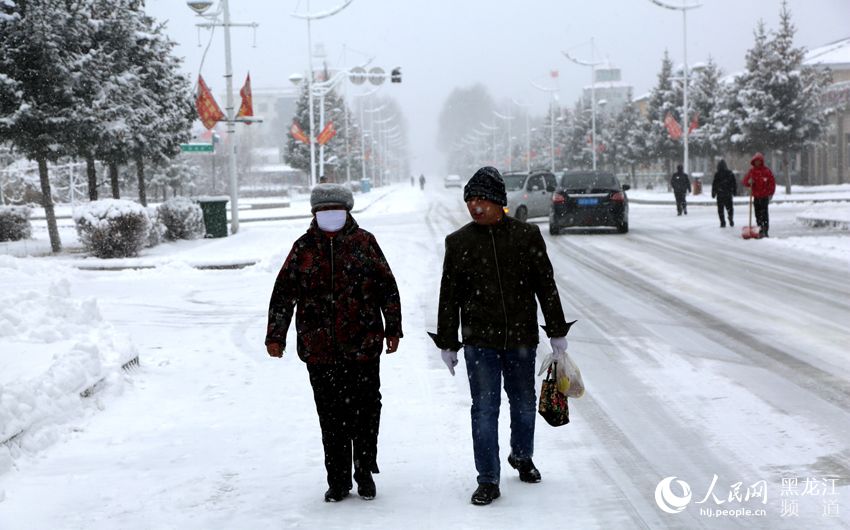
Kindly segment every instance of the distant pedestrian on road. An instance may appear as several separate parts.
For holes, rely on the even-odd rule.
[[[671,176],[671,186],[674,192],[676,203],[677,215],[681,216],[683,214],[687,215],[687,208],[686,195],[691,192],[691,185],[689,177],[683,170],[683,165],[677,165],[677,171]]]
[[[737,180],[733,172],[728,169],[725,160],[721,159],[717,165],[717,170],[714,176],[711,193],[712,198],[716,198],[718,215],[720,220],[720,227],[726,227],[726,214],[728,214],[729,225],[734,227],[733,212],[733,198],[736,194],[737,188]]]
[[[536,306],[539,300],[546,323],[545,327],[555,358],[565,362],[569,324],[565,321],[552,266],[538,226],[522,222],[506,215],[503,208],[507,203],[505,184],[497,169],[484,166],[477,171],[464,188],[464,199],[473,221],[447,236],[439,302],[437,333],[431,335],[452,376],[458,361],[458,350],[463,348],[472,401],[471,414],[473,446],[478,486],[470,498],[473,505],[487,505],[500,496],[500,460],[498,438],[498,422],[502,381],[509,400],[511,437],[508,463],[518,471],[521,482],[535,483],[541,481],[541,474],[532,462],[536,413],[535,380],[535,358],[539,335]],[[458,328],[462,332],[462,342],[458,341]]]
[[[421,190],[424,190],[426,179],[424,175],[425,174],[420,174],[419,181]]]
[[[413,175],[411,175],[410,178],[410,183],[411,187],[415,187],[415,179]]]
[[[337,502],[348,496],[352,485],[352,463],[359,496],[365,499],[375,498],[376,489],[372,474],[379,472],[376,461],[381,405],[379,361],[385,338],[388,353],[396,352],[402,334],[399,291],[392,272],[374,236],[360,227],[349,213],[354,203],[351,190],[339,184],[319,184],[313,188],[310,201],[314,217],[306,233],[295,242],[278,275],[271,296],[265,342],[268,354],[273,357],[283,357],[288,329],[294,312],[296,320],[298,357],[306,363],[322,434],[328,489],[324,496],[325,502]]]
[[[775,178],[772,172],[764,163],[764,156],[760,153],[756,153],[751,160],[751,168],[747,174],[743,179],[742,184],[745,187],[750,188],[753,199],[753,207],[755,214],[756,222],[760,229],[759,234],[760,237],[768,237],[769,223],[768,205],[775,192]]]

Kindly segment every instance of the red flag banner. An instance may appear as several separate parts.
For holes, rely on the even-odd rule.
[[[550,72],[550,76],[553,78],[558,78],[559,76],[559,71],[557,70],[551,70]]]
[[[678,140],[682,134],[682,130],[679,124],[669,111],[664,119],[664,123],[667,129],[668,133],[673,140]]]
[[[307,144],[309,143],[309,139],[305,134],[301,128],[296,121],[293,121],[289,131],[291,136],[296,140]]]
[[[250,74],[248,74],[244,84],[240,91],[241,101],[241,105],[237,114],[237,117],[247,117],[254,116],[253,109],[251,87]],[[250,121],[245,123],[250,125]]]
[[[324,145],[334,137],[337,133],[334,127],[333,122],[329,122],[320,133],[317,137],[316,140],[320,145]]]
[[[198,92],[196,98],[196,108],[200,119],[206,129],[212,129],[218,121],[223,120],[225,116],[216,102],[209,88],[199,74],[198,87]]]
[[[699,125],[698,118],[699,120],[699,114],[700,113],[696,112],[693,117],[690,123],[688,131],[689,135],[693,130],[698,129]]]

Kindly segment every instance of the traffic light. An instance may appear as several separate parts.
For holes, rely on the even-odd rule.
[[[397,67],[391,70],[391,82],[394,83],[400,83],[402,82],[401,75],[401,67]]]

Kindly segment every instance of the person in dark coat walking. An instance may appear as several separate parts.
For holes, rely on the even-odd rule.
[[[737,188],[737,180],[733,172],[728,169],[725,160],[721,159],[717,165],[717,170],[714,176],[711,193],[712,198],[716,198],[717,204],[717,208],[720,221],[720,227],[725,227],[726,223],[725,214],[728,213],[729,226],[734,226],[733,213],[733,198],[736,194]]]
[[[683,213],[687,216],[687,208],[686,195],[691,192],[691,184],[688,176],[683,170],[683,165],[677,165],[677,171],[671,176],[671,186],[674,192],[677,211],[677,215],[681,216]]]
[[[505,215],[503,208],[507,203],[505,184],[497,169],[485,166],[477,171],[464,188],[464,199],[473,221],[447,236],[440,292],[437,333],[431,335],[452,376],[458,361],[458,350],[463,348],[472,401],[471,414],[474,457],[478,486],[470,500],[475,505],[487,505],[500,496],[500,469],[498,435],[498,423],[502,377],[510,405],[511,439],[508,463],[517,470],[522,481],[532,483],[541,481],[541,474],[532,462],[536,408],[534,367],[538,341],[537,300],[547,323],[543,328],[549,337],[554,355],[563,358],[567,348],[566,336],[570,326],[565,320],[552,267],[539,228]],[[457,339],[460,326],[463,342]]]
[[[420,174],[419,181],[421,190],[424,190],[426,179],[424,175],[425,174]]]
[[[376,488],[372,474],[379,472],[376,460],[381,405],[379,360],[385,338],[388,353],[395,352],[402,336],[400,298],[393,274],[374,236],[359,227],[349,212],[353,206],[353,196],[349,188],[336,184],[318,184],[311,193],[311,204],[314,217],[307,232],[295,242],[276,279],[270,301],[265,343],[269,356],[281,358],[284,352],[287,332],[294,312],[296,320],[298,357],[306,363],[321,428],[328,487],[324,497],[326,502],[335,502],[347,497],[352,486],[352,463],[359,495],[365,499],[375,498]]]
[[[757,224],[760,228],[759,233],[759,237],[768,237],[769,223],[768,205],[775,192],[776,185],[774,176],[772,172],[764,163],[764,156],[760,153],[756,153],[751,160],[751,168],[741,183],[744,187],[751,188],[751,192],[753,199],[753,207],[755,214]]]

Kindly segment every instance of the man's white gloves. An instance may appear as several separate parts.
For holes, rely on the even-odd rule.
[[[554,361],[561,363],[565,361],[565,357],[568,346],[568,342],[565,336],[563,337],[554,337],[550,338],[550,344],[552,349],[552,353]]]
[[[453,377],[455,373],[454,367],[458,364],[458,356],[457,352],[449,350],[441,350],[441,355],[442,359],[448,368]]]

